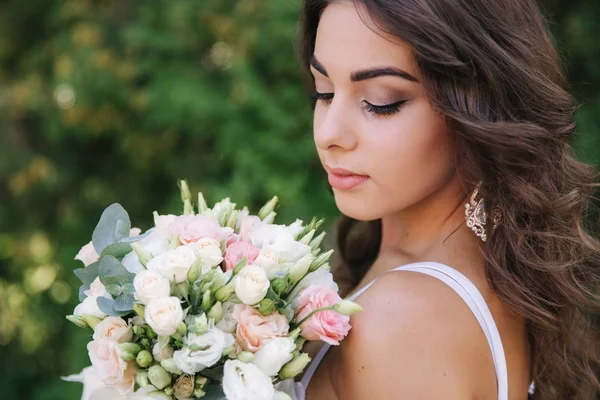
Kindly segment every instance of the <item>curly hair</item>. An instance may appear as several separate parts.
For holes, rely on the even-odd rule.
[[[423,77],[422,83],[433,107],[446,118],[454,146],[453,161],[465,188],[473,188],[482,180],[480,192],[489,207],[499,205],[503,215],[498,228],[482,247],[488,281],[501,300],[525,320],[532,351],[532,373],[536,388],[534,399],[592,399],[599,392],[600,340],[597,319],[600,310],[599,289],[600,243],[591,231],[596,227],[590,218],[598,177],[593,168],[577,160],[571,145],[576,128],[574,117],[577,105],[569,90],[559,56],[552,41],[545,19],[534,0],[352,0],[355,4],[381,31],[400,39],[412,49],[415,64]],[[337,228],[338,244],[341,262],[355,286],[377,257],[381,241],[381,220],[363,223],[343,216]],[[320,15],[332,0],[305,0],[301,20],[301,60],[306,72],[313,52]]]

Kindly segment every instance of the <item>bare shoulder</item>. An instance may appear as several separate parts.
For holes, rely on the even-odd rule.
[[[340,368],[334,373],[338,397],[346,399],[383,398],[433,398],[462,399],[472,397],[475,390],[474,379],[481,380],[482,376],[495,378],[492,360],[484,334],[469,308],[453,290],[438,279],[419,273],[401,271],[385,274],[356,301],[365,309],[352,317],[352,331],[339,350]]]

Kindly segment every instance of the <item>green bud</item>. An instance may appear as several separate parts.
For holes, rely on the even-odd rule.
[[[295,340],[299,337],[301,332],[301,328],[297,328],[290,332],[291,333],[287,336]]]
[[[168,244],[168,249],[171,250],[177,249],[180,245],[180,243],[179,236],[177,235],[174,236],[170,238]]]
[[[188,282],[193,283],[200,278],[202,270],[201,260],[199,258],[192,266],[189,271],[187,276]]]
[[[315,230],[311,230],[298,241],[301,243],[306,245],[310,245],[309,244],[313,238],[316,232]]]
[[[331,250],[327,252],[322,254],[315,259],[314,260],[310,266],[309,272],[317,271],[316,270],[327,262],[328,262],[330,258],[334,251],[335,250]]]
[[[345,315],[349,316],[363,310],[361,306],[354,302],[349,300],[341,300],[334,305],[334,310],[339,313]]]
[[[312,240],[309,244],[310,247],[314,250],[320,249],[319,248],[323,241],[325,236],[326,236],[326,232],[323,232],[320,234]]]
[[[151,353],[147,350],[143,350],[138,353],[138,354],[136,358],[136,361],[139,366],[143,368],[150,366],[153,361],[153,358]]]
[[[145,336],[146,332],[146,331],[144,328],[144,327],[138,325],[134,325],[132,329],[133,329],[133,333],[137,336]]]
[[[282,380],[292,378],[301,373],[311,360],[307,353],[302,353],[297,356],[289,362],[282,367],[279,374],[279,378]]]
[[[248,260],[247,257],[243,257],[242,259],[238,261],[238,262],[235,266],[232,273],[232,277],[236,276],[240,271],[242,268],[246,266]]]
[[[193,206],[190,201],[186,199],[184,202],[184,207],[183,214],[186,215],[194,215],[194,211]]]
[[[89,326],[85,320],[82,317],[74,315],[67,315],[66,318],[68,320],[77,326],[81,328],[89,328]]]
[[[188,324],[187,328],[189,332],[191,332],[200,335],[208,332],[208,320],[206,314],[201,314],[203,315],[189,316],[185,319]]]
[[[203,389],[208,382],[208,378],[207,378],[203,376],[196,376],[195,382],[195,386],[199,388]]]
[[[148,369],[148,378],[151,384],[155,386],[157,389],[161,390],[171,383],[171,375],[162,367],[158,365],[154,365]]]
[[[195,388],[193,392],[193,395],[195,399],[201,398],[205,396],[207,394],[200,388]]]
[[[186,324],[182,321],[183,322],[179,322],[176,329],[176,333],[179,335],[184,336],[187,332],[187,328]]]
[[[259,304],[259,311],[263,316],[267,316],[271,314],[275,311],[276,307],[275,302],[268,298],[264,298]]]
[[[277,214],[274,212],[272,212],[266,216],[262,221],[265,224],[273,224],[276,216]]]
[[[223,310],[222,303],[217,301],[212,307],[208,313],[208,318],[214,320],[215,324],[220,322],[223,317]]]
[[[88,324],[88,326],[94,329],[97,324],[102,321],[102,319],[88,314],[84,314],[82,317],[84,321]]]
[[[308,272],[314,260],[314,258],[311,253],[307,253],[290,268],[289,273],[289,281],[293,284],[301,280]]]
[[[237,359],[242,362],[247,363],[252,361],[254,357],[254,354],[248,351],[242,351],[237,355]]]
[[[168,396],[172,396],[174,392],[174,390],[172,386],[168,386],[163,389],[164,393]]]
[[[232,296],[235,291],[235,287],[232,281],[230,283],[218,289],[215,293],[215,298],[219,301],[223,303],[229,300]]]
[[[226,357],[233,353],[234,347],[232,346],[225,348],[222,355]]]
[[[295,356],[296,355],[299,355],[306,341],[307,340],[301,337],[300,337],[295,340],[295,344],[296,346],[293,352]]]
[[[160,365],[162,368],[170,373],[177,375],[181,375],[183,373],[181,369],[177,366],[173,358],[168,358],[160,362]]]
[[[191,192],[190,192],[188,184],[186,180],[180,180],[179,184],[180,188],[181,196],[182,203],[186,200],[191,201]]]
[[[201,305],[203,310],[206,311],[210,310],[212,306],[212,296],[210,291],[205,291],[202,298],[202,303]]]
[[[288,289],[289,283],[288,279],[286,278],[275,278],[271,283],[271,287],[275,292],[277,295],[281,296]]]
[[[142,350],[142,348],[139,344],[128,342],[124,343],[119,344],[120,357],[125,361],[130,361],[136,359],[137,354]]]
[[[143,388],[147,387],[149,383],[148,376],[148,371],[146,370],[138,370],[137,374],[136,375],[136,383],[137,383],[139,387]]]
[[[144,318],[145,310],[145,306],[139,303],[134,303],[133,305],[133,309],[137,316],[141,317],[142,319]]]
[[[131,246],[136,253],[141,264],[146,268],[148,261],[153,258],[152,257],[151,253],[145,250],[139,242],[130,243]]]
[[[151,344],[151,340],[146,337],[145,337],[141,339],[140,338],[140,343],[143,347],[148,348],[150,348]]]
[[[152,340],[157,338],[158,336],[154,330],[149,326],[146,329],[146,334],[148,338]]]
[[[226,227],[229,227],[235,229],[237,225],[237,221],[239,217],[240,213],[240,211],[238,210],[234,210],[229,217],[226,223]]]
[[[258,216],[261,220],[263,220],[274,211],[276,205],[277,205],[278,201],[278,197],[274,196],[271,200],[264,205],[259,211]]]
[[[201,213],[205,212],[208,208],[207,204],[203,195],[202,192],[199,192],[198,195],[198,205],[199,213]]]

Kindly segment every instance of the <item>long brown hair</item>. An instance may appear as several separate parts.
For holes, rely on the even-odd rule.
[[[411,47],[425,89],[434,108],[447,118],[454,144],[454,162],[465,188],[473,188],[482,180],[481,193],[489,207],[499,205],[503,214],[499,227],[483,246],[488,280],[497,294],[512,310],[526,319],[532,352],[533,377],[536,387],[534,399],[592,399],[599,389],[600,344],[599,331],[593,320],[599,312],[599,290],[600,242],[590,233],[589,216],[598,177],[591,167],[576,160],[571,143],[576,127],[573,117],[576,107],[543,16],[534,0],[353,0],[356,6],[382,31],[400,39]],[[358,283],[377,256],[381,241],[381,220],[363,223],[344,217],[338,225],[338,253],[354,285]],[[305,0],[301,22],[301,55],[303,66],[307,71],[314,48],[317,27],[322,13],[331,0]]]

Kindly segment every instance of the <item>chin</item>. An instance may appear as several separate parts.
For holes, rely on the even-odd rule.
[[[353,219],[361,221],[371,221],[379,219],[383,217],[381,210],[376,207],[377,203],[371,200],[366,196],[362,195],[357,191],[342,191],[334,190],[335,203],[342,214]]]

